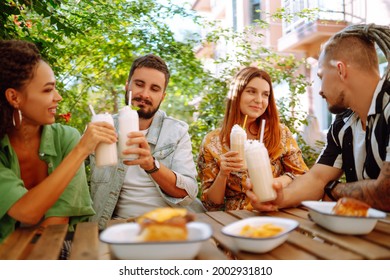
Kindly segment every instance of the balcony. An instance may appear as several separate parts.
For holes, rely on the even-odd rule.
[[[195,0],[195,1],[192,5],[192,9],[201,13],[207,13],[210,18],[215,19],[223,19],[225,18],[225,14],[226,4],[225,0]]]
[[[317,50],[319,49],[320,45],[324,42],[334,34],[344,28],[348,25],[346,22],[317,20],[310,22],[304,23],[287,34],[282,36],[278,41],[278,51],[285,52],[295,52],[304,51],[309,52],[308,56],[314,55],[310,53],[312,49]]]
[[[211,12],[211,7],[210,0],[197,0],[193,3],[192,8],[192,9],[201,12]]]
[[[361,0],[337,1],[333,0],[323,1],[300,1],[284,0],[281,5],[288,11],[294,14],[301,12],[305,9],[314,9],[317,11],[315,16],[310,19],[298,17],[295,17],[291,22],[283,21],[283,35],[278,41],[278,51],[285,52],[306,52],[308,56],[316,56],[321,44],[334,34],[352,23],[361,23],[365,21],[366,13],[366,0]]]

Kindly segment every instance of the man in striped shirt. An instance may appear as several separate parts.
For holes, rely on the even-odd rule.
[[[278,196],[276,200],[265,203],[259,203],[253,192],[248,190],[247,194],[254,208],[261,211],[271,211],[285,207],[297,206],[304,200],[317,200],[322,198],[326,200],[337,200],[342,197],[352,197],[365,202],[374,208],[390,212],[390,147],[389,143],[390,125],[390,66],[388,65],[386,73],[381,80],[379,72],[379,64],[374,42],[381,48],[386,57],[390,61],[390,27],[370,24],[350,26],[336,34],[325,44],[319,58],[318,76],[322,81],[320,95],[327,101],[329,111],[337,115],[327,134],[327,143],[314,166],[304,175],[298,177],[289,185],[283,189],[274,182],[274,188],[277,192]],[[346,183],[341,183],[337,180],[345,173]]]

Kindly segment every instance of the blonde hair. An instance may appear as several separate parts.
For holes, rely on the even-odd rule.
[[[377,52],[376,53],[375,42],[383,52],[386,57],[388,62],[390,62],[390,29],[388,26],[384,26],[372,24],[367,25],[365,24],[360,24],[358,25],[352,25],[344,29],[332,36],[324,46],[323,51],[325,60],[329,63],[333,60],[346,60],[346,62],[362,69],[369,69],[377,71],[379,66]],[[386,72],[388,73],[390,68],[390,63],[388,63]]]

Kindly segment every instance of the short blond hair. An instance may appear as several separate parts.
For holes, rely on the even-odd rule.
[[[324,61],[329,63],[331,61],[342,61],[353,66],[358,68],[362,70],[370,70],[379,71],[379,66],[378,57],[375,46],[375,43],[367,38],[362,36],[352,35],[346,35],[339,33],[329,39],[329,40],[323,47],[323,53]]]

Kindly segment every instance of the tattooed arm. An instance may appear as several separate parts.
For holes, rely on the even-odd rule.
[[[390,212],[390,162],[384,162],[379,175],[376,180],[364,180],[343,184],[339,184],[333,189],[332,194],[336,199],[347,196],[348,197],[352,197],[358,199],[367,203],[372,207],[381,210],[385,211]]]

